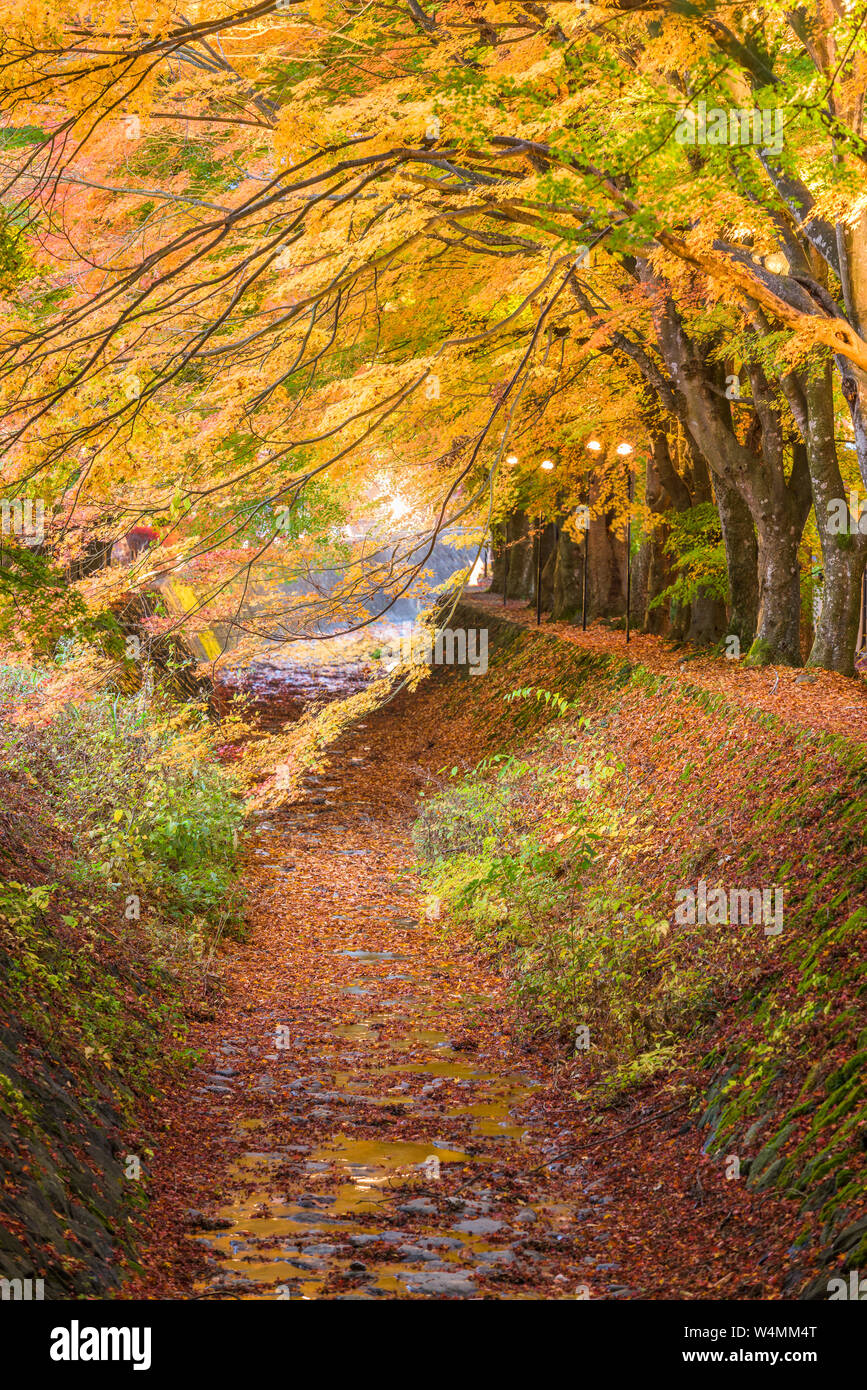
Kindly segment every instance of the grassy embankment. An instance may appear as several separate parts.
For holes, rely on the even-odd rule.
[[[129,1221],[145,1202],[149,1138],[140,1128],[143,1105],[161,1077],[192,1062],[185,1036],[185,1017],[209,1009],[209,961],[218,938],[241,929],[235,862],[241,804],[232,781],[212,760],[210,726],[201,711],[180,712],[158,698],[101,696],[27,726],[14,713],[37,693],[41,673],[8,666],[0,672],[0,735],[3,751],[3,791],[0,826],[0,1159],[5,1177],[0,1232],[0,1277],[45,1279],[45,1298],[74,1297],[103,1291],[119,1280],[119,1260],[129,1255]]]
[[[643,1087],[649,1096],[692,1095],[692,1113],[707,1130],[707,1150],[723,1164],[737,1157],[741,1180],[756,1189],[774,1189],[803,1202],[803,1241],[819,1238],[828,1266],[856,1268],[867,1263],[867,1001],[864,827],[867,822],[867,750],[842,738],[810,732],[690,685],[687,676],[661,677],[622,658],[594,655],[554,637],[523,631],[467,608],[453,618],[452,626],[489,624],[493,646],[488,676],[451,678],[454,715],[472,695],[488,754],[473,770],[446,769],[440,790],[427,797],[414,834],[431,890],[447,920],[470,926],[483,949],[494,954],[526,1009],[527,1027],[557,1034],[575,1061],[572,1078],[592,1106],[620,1105]],[[731,922],[718,906],[705,922],[678,921],[679,892],[704,880],[709,900],[713,889],[733,890],[782,888],[783,920]]]

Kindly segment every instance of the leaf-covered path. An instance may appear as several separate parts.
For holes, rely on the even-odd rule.
[[[706,648],[680,646],[657,635],[633,631],[627,646],[625,632],[594,620],[586,630],[571,622],[551,620],[545,615],[540,626],[541,631],[593,654],[626,659],[660,675],[665,675],[723,697],[739,707],[753,707],[805,729],[830,733],[867,743],[867,690],[861,657],[856,679],[816,668],[776,666],[749,668],[740,660],[728,659]],[[510,598],[504,606],[502,597],[471,589],[462,600],[466,606],[529,631],[537,630],[535,606]]]
[[[442,715],[438,677],[371,716],[336,747],[326,777],[310,778],[303,800],[280,812],[260,813],[250,852],[252,936],[226,953],[227,992],[213,1019],[195,1025],[193,1040],[207,1062],[151,1116],[156,1145],[140,1276],[127,1285],[126,1296],[190,1298],[628,1298],[779,1297],[788,1267],[793,1213],[774,1199],[748,1194],[701,1155],[701,1131],[689,1120],[689,1095],[673,1105],[647,1093],[593,1129],[575,1102],[574,1064],[562,1048],[538,1044],[507,998],[505,985],[467,944],[424,918],[421,890],[414,876],[410,828],[424,771],[473,754],[471,725]]]

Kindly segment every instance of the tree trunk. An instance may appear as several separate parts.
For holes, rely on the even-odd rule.
[[[561,526],[555,554],[553,589],[552,616],[556,619],[572,622],[580,621],[582,608],[583,560],[583,542],[577,543]]]
[[[646,542],[648,554],[645,598],[643,618],[641,625],[646,632],[662,635],[669,634],[672,629],[670,605],[660,604],[652,607],[653,601],[672,583],[673,577],[671,562],[664,548],[664,523],[660,521],[654,528]]]
[[[726,631],[726,605],[722,600],[704,592],[698,592],[689,605],[689,619],[686,631],[686,640],[696,645],[712,645],[717,643]]]
[[[559,546],[559,526],[555,523],[542,523],[541,532],[537,521],[537,531],[536,544],[541,546],[541,589],[542,593],[541,610],[552,614],[554,608],[556,585],[557,553]],[[534,570],[533,601],[536,602],[536,567],[539,562],[538,550],[534,549]]]
[[[758,550],[755,529],[749,509],[737,490],[717,474],[714,480],[716,503],[720,518],[727,565],[730,609],[726,632],[737,637],[744,652],[749,648],[755,637],[758,614]]]
[[[489,592],[502,594],[506,580],[506,573],[508,561],[506,526],[505,521],[492,528],[492,549],[491,574]]]
[[[862,579],[865,563],[863,546],[859,546],[857,558],[850,552],[831,546],[826,551],[823,542],[825,584],[821,613],[816,627],[814,640],[807,664],[851,676],[855,676],[854,657],[860,621]]]
[[[641,278],[662,292],[654,309],[654,322],[663,359],[676,368],[676,388],[661,391],[661,400],[680,417],[697,449],[712,470],[714,480],[737,491],[751,515],[758,535],[758,607],[755,638],[746,659],[749,664],[785,663],[800,664],[799,628],[800,592],[797,558],[798,545],[810,506],[810,482],[805,446],[795,443],[790,477],[786,474],[787,444],[778,397],[756,361],[749,366],[754,437],[749,444],[743,443],[733,424],[731,401],[720,388],[721,367],[708,364],[707,357],[687,335],[667,285],[642,263]],[[749,576],[744,575],[749,596]],[[737,594],[739,608],[744,596]]]
[[[645,536],[633,561],[632,592],[632,607],[631,622],[634,629],[644,628],[647,610],[649,585],[653,560],[653,547],[651,537]]]
[[[504,579],[508,598],[529,601],[534,595],[535,574],[534,565],[534,541],[529,520],[522,510],[510,514],[500,529],[500,537],[495,549],[494,568],[490,592],[503,594]]]
[[[867,556],[867,536],[859,529],[859,516],[851,516],[837,457],[831,371],[828,364],[823,375],[804,381],[804,391],[808,415],[806,439],[817,527],[821,542],[824,577],[823,602],[807,664],[851,676],[855,674],[854,659],[860,619],[861,582]],[[845,517],[845,529],[840,530],[841,510]]]
[[[611,532],[608,516],[592,517],[587,534],[589,545],[588,572],[588,623],[597,617],[622,618],[625,610],[625,541]]]
[[[766,516],[759,522],[758,553],[759,599],[756,635],[748,654],[746,664],[753,666],[773,664],[801,665],[799,637],[800,591],[798,560],[798,547],[800,535],[787,526],[784,519]]]

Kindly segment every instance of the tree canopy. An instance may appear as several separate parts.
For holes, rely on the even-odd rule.
[[[63,566],[95,535],[113,539],[141,521],[158,529],[162,570],[196,576],[196,623],[229,618],[275,565],[300,577],[292,591],[257,597],[256,630],[288,638],[368,622],[371,593],[397,598],[424,577],[435,537],[458,525],[478,541],[489,528],[510,548],[508,520],[519,514],[557,522],[553,570],[569,568],[563,547],[581,540],[580,505],[619,535],[629,512],[639,544],[656,549],[658,575],[645,602],[728,602],[713,635],[736,634],[756,661],[798,661],[803,582],[821,568],[824,595],[810,660],[851,672],[867,543],[853,514],[841,528],[838,505],[867,481],[864,402],[867,296],[863,16],[856,7],[658,3],[367,3],[203,0],[187,9],[147,0],[90,11],[78,3],[12,0],[2,21],[2,334],[0,349],[5,493],[45,504],[49,555]],[[118,579],[82,579],[87,607],[100,609]],[[632,444],[628,471],[616,444]]]

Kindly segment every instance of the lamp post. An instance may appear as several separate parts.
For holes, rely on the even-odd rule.
[[[541,615],[541,583],[542,561],[542,515],[540,510],[537,520],[537,555],[536,578],[536,625],[540,627]],[[540,466],[543,471],[549,472],[553,470],[554,464],[553,460],[547,459],[542,462]]]
[[[590,522],[589,503],[589,488],[587,505],[578,506],[578,514],[580,518],[579,529],[583,531],[582,588],[582,630],[586,631],[587,623],[587,591],[588,569],[589,527]]]
[[[588,479],[588,507],[587,524],[585,529],[584,540],[582,597],[582,630],[586,631],[587,625],[587,592],[589,548],[589,517],[590,485]],[[601,453],[603,445],[597,439],[593,438],[587,442],[586,448],[593,454]]]
[[[632,492],[632,475],[630,466],[627,462],[627,502],[628,508],[627,517],[626,562],[626,645],[630,640],[631,581],[631,514]],[[616,453],[626,460],[633,451],[633,446],[627,442],[623,442],[617,445]]]
[[[503,590],[503,606],[505,607],[507,603],[507,592],[508,584],[510,552],[508,538],[508,517],[504,523],[504,567]],[[518,461],[517,456],[513,454],[506,457],[506,463],[511,467],[517,466]]]

